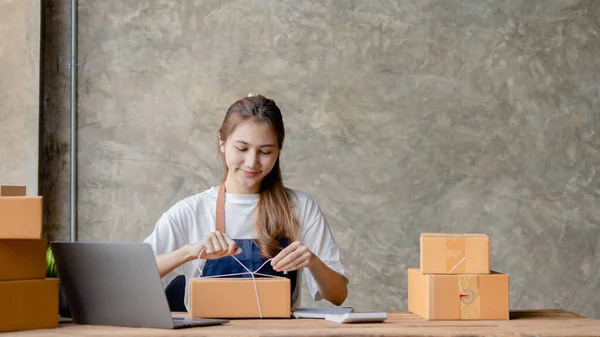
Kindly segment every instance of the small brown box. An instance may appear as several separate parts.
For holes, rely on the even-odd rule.
[[[0,197],[24,196],[26,196],[26,186],[12,186],[0,185]]]
[[[423,274],[490,274],[490,237],[484,234],[459,234],[437,233],[423,233],[420,237],[420,269]]]
[[[42,230],[42,197],[0,197],[0,239],[37,239],[41,238]]]

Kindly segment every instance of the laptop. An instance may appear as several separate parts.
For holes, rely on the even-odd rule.
[[[229,321],[222,319],[185,319],[172,317],[155,260],[154,254],[149,244],[141,243],[98,242],[52,242],[51,245],[61,282],[74,323],[82,324],[174,329],[190,327],[218,325]]]

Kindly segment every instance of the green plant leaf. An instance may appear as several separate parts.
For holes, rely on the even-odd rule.
[[[46,251],[46,277],[53,278],[57,278],[58,276],[58,271],[55,262],[53,254],[50,246],[49,245]]]

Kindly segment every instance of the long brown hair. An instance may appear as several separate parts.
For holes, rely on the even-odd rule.
[[[261,95],[241,98],[231,105],[226,114],[219,132],[221,141],[225,142],[239,124],[246,122],[259,123],[269,123],[277,137],[279,152],[276,162],[272,170],[262,180],[260,186],[260,195],[257,209],[255,229],[258,235],[256,242],[263,257],[271,258],[277,255],[282,248],[277,239],[284,238],[294,241],[300,225],[293,213],[293,207],[291,199],[292,195],[283,185],[279,159],[285,135],[283,119],[280,110],[274,101]],[[220,152],[223,161],[224,171],[223,182],[227,178],[228,172],[224,154]]]

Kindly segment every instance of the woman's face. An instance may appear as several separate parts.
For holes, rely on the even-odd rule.
[[[254,194],[259,193],[261,181],[273,168],[279,155],[278,142],[277,137],[272,128],[267,122],[243,122],[235,128],[224,143],[220,138],[220,150],[225,154],[225,160],[228,170],[227,181],[228,193],[243,194]]]

